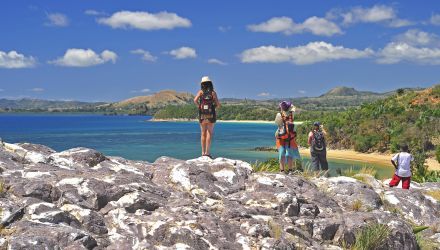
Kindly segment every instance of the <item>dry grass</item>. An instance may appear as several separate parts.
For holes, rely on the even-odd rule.
[[[7,189],[6,184],[5,186],[4,182],[0,181],[0,197],[4,197],[6,195]]]
[[[356,200],[352,203],[351,208],[354,211],[360,211],[363,205],[363,202],[360,200],[358,199]]]
[[[430,191],[424,192],[428,195],[432,197],[438,201],[440,201],[440,190],[428,190]]]
[[[274,221],[272,220],[271,219],[268,223],[268,225],[270,229],[272,237],[278,240],[279,239],[280,239],[282,235],[282,231],[283,231],[281,226]]]
[[[372,167],[367,167],[365,166],[358,170],[356,170],[352,167],[351,167],[348,169],[343,170],[341,173],[341,175],[349,177],[357,178],[355,177],[353,177],[357,174],[363,174],[370,175],[377,179],[377,171]]]

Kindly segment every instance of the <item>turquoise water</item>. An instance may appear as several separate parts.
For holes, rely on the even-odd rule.
[[[200,129],[197,122],[153,122],[147,121],[152,117],[128,116],[116,116],[64,114],[1,114],[0,119],[0,136],[3,140],[11,143],[22,142],[28,142],[46,145],[58,151],[80,146],[93,148],[107,155],[120,156],[130,159],[152,161],[161,156],[168,156],[181,159],[190,159],[200,156]],[[274,124],[240,123],[216,123],[214,139],[212,146],[212,153],[214,157],[224,157],[243,160],[250,162],[262,161],[277,155],[273,152],[256,152],[251,150],[256,147],[274,145],[274,132],[276,128]],[[338,168],[359,168],[366,165],[365,163],[336,160],[332,160],[329,165],[333,172]],[[376,166],[381,176],[391,174],[393,170],[380,166]]]

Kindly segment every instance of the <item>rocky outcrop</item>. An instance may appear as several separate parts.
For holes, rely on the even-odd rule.
[[[78,148],[57,152],[42,145],[6,143],[0,147],[1,182],[5,185],[0,192],[0,203],[2,210],[0,248],[19,249],[281,249],[337,249],[355,244],[357,233],[373,224],[387,225],[389,231],[379,249],[417,249],[417,242],[411,224],[432,226],[425,235],[437,242],[440,238],[434,228],[439,228],[440,208],[437,201],[426,194],[425,190],[439,190],[438,184],[417,185],[409,191],[388,188],[372,177],[364,176],[361,180],[346,177],[316,178],[309,179],[299,176],[254,172],[248,163],[224,158],[211,159],[204,157],[186,161],[162,157],[151,163],[106,156],[92,149]]]

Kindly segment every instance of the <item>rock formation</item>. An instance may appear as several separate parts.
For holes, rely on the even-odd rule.
[[[371,176],[318,178],[305,178],[300,176],[258,172],[254,173],[250,165],[243,161],[218,158],[214,160],[204,157],[186,161],[162,157],[151,163],[106,156],[93,149],[78,148],[57,152],[45,146],[25,143],[21,144],[1,143],[0,148],[0,192],[1,216],[0,249],[267,249],[337,249],[355,244],[357,234],[363,229],[373,224],[387,225],[389,232],[379,249],[418,249],[413,225],[425,225],[431,227],[423,232],[425,237],[440,244],[440,207],[439,202],[425,193],[430,190],[439,190],[440,183],[414,184],[411,190],[391,189]]]

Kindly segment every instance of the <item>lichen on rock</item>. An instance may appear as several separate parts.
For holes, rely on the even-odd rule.
[[[260,172],[255,173],[247,162],[223,158],[211,159],[204,157],[185,161],[162,156],[153,163],[129,160],[118,157],[108,157],[93,149],[79,148],[58,152],[42,145],[5,143],[0,149],[1,179],[7,190],[0,200],[2,211],[2,225],[11,233],[0,236],[0,246],[12,249],[34,249],[38,248],[57,249],[307,249],[338,249],[355,244],[357,234],[372,223],[386,225],[390,232],[384,240],[382,249],[416,249],[417,243],[410,223],[439,227],[440,209],[438,202],[423,191],[440,188],[434,184],[421,184],[409,191],[388,188],[372,177],[364,176],[367,183],[348,177],[315,178],[307,179],[299,176]],[[434,230],[426,230],[426,236],[440,244],[440,238]],[[389,207],[400,210],[389,211]]]

